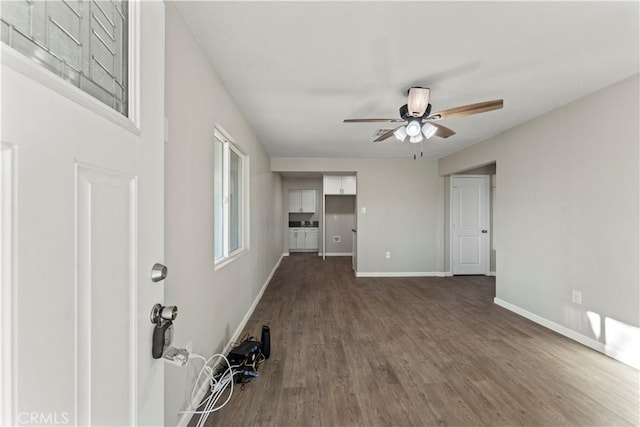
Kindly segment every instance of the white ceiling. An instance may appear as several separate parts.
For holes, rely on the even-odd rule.
[[[309,157],[390,158],[412,157],[418,146],[391,139],[384,143],[373,143],[373,133],[380,128],[392,128],[391,124],[343,124],[343,118],[398,117],[398,108],[405,103],[407,87],[419,85],[431,88],[433,111],[499,98],[504,98],[504,109],[440,122],[456,131],[456,135],[447,139],[432,138],[424,146],[424,157],[439,158],[485,139],[640,71],[639,2],[340,2],[252,2],[184,1],[175,4],[199,40],[221,78],[270,155],[277,157]]]

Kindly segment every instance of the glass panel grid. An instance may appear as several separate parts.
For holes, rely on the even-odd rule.
[[[124,115],[128,116],[128,2],[124,0],[54,0],[44,1],[20,0],[18,1],[0,1],[0,21],[2,42],[10,46],[49,70],[83,90]]]

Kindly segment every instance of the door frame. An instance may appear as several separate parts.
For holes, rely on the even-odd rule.
[[[491,175],[481,175],[471,174],[467,175],[463,174],[452,174],[449,178],[449,268],[453,277],[454,273],[454,242],[453,221],[454,217],[453,200],[453,187],[454,178],[483,178],[486,182],[487,189],[485,199],[487,224],[488,236],[491,232],[490,226],[491,200]],[[491,266],[490,267],[491,253],[491,239],[487,237],[485,245],[486,247],[485,264],[486,266],[484,275],[489,275]]]
[[[0,305],[2,312],[0,330],[0,342],[2,346],[0,353],[0,421],[3,425],[15,425],[15,409],[13,396],[15,395],[14,366],[15,355],[14,357],[15,319],[13,310],[15,306],[16,284],[15,270],[16,254],[15,223],[17,202],[16,195],[16,180],[17,148],[11,144],[0,141]]]

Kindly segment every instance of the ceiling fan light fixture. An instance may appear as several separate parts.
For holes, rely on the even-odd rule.
[[[416,137],[421,134],[421,126],[419,120],[411,120],[406,126],[406,132],[408,136],[412,137]]]
[[[407,106],[408,104],[408,112],[410,116],[416,117],[420,117],[424,114],[427,109],[429,101],[430,92],[430,88],[413,87],[409,89]]]
[[[437,127],[428,122],[425,122],[422,127],[422,132],[425,138],[428,139],[435,135],[437,131]]]
[[[419,134],[415,136],[410,136],[409,141],[412,143],[418,143],[422,141],[423,140],[423,136],[421,132],[420,134]]]
[[[395,130],[394,135],[398,140],[403,141],[407,136],[407,132],[405,126],[402,126]]]

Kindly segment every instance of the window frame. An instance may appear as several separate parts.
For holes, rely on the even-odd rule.
[[[140,82],[139,78],[140,62],[139,54],[140,50],[141,27],[140,22],[140,2],[131,0],[128,3],[128,34],[127,43],[128,71],[128,82],[127,86],[128,96],[128,101],[127,115],[122,114],[85,91],[44,67],[22,53],[4,43],[0,43],[0,63],[10,67],[21,74],[36,81],[53,90],[59,94],[105,118],[117,125],[137,136],[141,136],[140,121]]]
[[[214,145],[218,140],[222,145],[222,171],[221,178],[218,178],[214,169],[214,181],[213,237],[213,253],[214,265],[216,270],[228,264],[249,251],[249,172],[250,164],[248,155],[241,151],[237,144],[220,126],[215,126],[214,131]],[[239,248],[230,250],[231,220],[231,205],[229,197],[231,176],[230,163],[230,155],[232,151],[239,159],[240,195],[239,199],[240,207],[238,216],[239,234]],[[221,197],[222,219],[221,223],[222,233],[222,256],[216,259],[216,246],[218,242],[216,238],[217,229],[215,216],[219,214],[217,207],[216,199]],[[217,188],[216,179],[222,179],[222,194],[216,194]],[[214,158],[214,168],[216,163]]]

